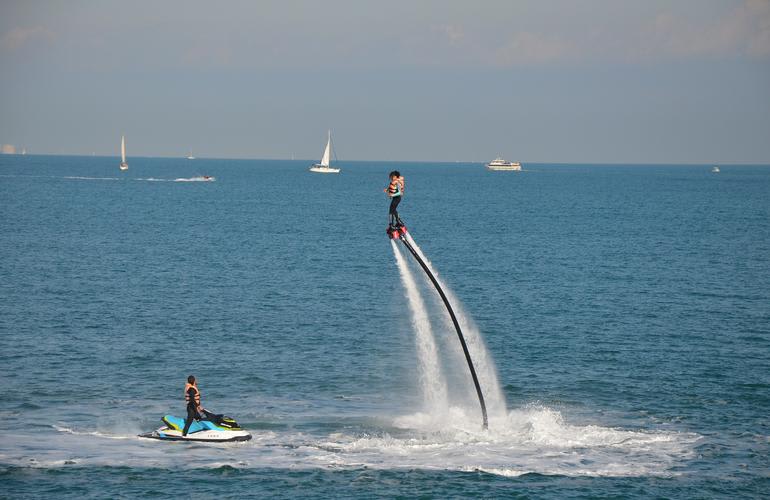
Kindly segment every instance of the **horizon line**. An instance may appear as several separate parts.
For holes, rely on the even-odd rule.
[[[607,161],[519,161],[523,165],[527,164],[536,165],[584,165],[607,166],[619,165],[640,166],[688,166],[711,165],[758,166],[770,166],[770,161],[764,162],[733,161],[729,162],[675,162]],[[207,156],[195,156],[194,160],[188,160],[186,156],[166,155],[132,155],[131,158],[157,159],[182,159],[188,161],[203,160],[261,161],[313,162],[318,159],[271,157],[229,157]],[[409,163],[432,164],[487,164],[487,160],[395,160],[373,159],[351,159],[349,160],[338,160],[339,163],[365,162],[376,163]],[[9,156],[53,156],[99,158],[120,158],[120,155],[57,153],[1,153],[0,157]]]

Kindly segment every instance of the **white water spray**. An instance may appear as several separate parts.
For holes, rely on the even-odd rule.
[[[448,408],[447,387],[440,368],[438,353],[427,310],[413,275],[409,268],[400,248],[391,240],[393,250],[398,266],[412,315],[412,325],[416,333],[416,340],[420,371],[420,381],[427,412],[436,415],[444,414]]]
[[[452,306],[463,333],[477,373],[491,419],[500,421],[507,418],[506,402],[501,388],[494,363],[485,346],[479,330],[465,311],[451,289],[441,279],[439,274],[435,269],[408,232],[404,235],[439,283]],[[451,328],[447,314],[445,323]],[[460,357],[459,348],[454,350]]]

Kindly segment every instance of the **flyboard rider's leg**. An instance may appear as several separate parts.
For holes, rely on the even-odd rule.
[[[400,224],[403,225],[399,217],[398,213],[397,208],[401,200],[401,196],[396,196],[391,199],[390,209],[389,211],[390,217],[390,221],[391,226],[395,227]]]

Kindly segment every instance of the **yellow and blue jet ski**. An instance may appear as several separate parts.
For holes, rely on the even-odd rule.
[[[220,442],[247,441],[252,438],[251,434],[240,427],[235,420],[230,417],[212,413],[204,409],[202,413],[203,419],[193,421],[186,436],[181,435],[185,424],[185,419],[170,415],[165,415],[161,419],[165,425],[154,431],[138,435],[142,437],[162,440],[177,441]]]

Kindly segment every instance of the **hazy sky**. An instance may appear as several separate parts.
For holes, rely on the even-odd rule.
[[[0,143],[10,143],[34,153],[117,154],[121,134],[126,134],[130,156],[187,155],[243,158],[319,158],[328,128],[332,129],[340,160],[489,160],[500,154],[524,162],[577,162],[770,163],[770,0],[700,0],[366,1],[362,0],[272,1],[71,1],[0,0]]]

